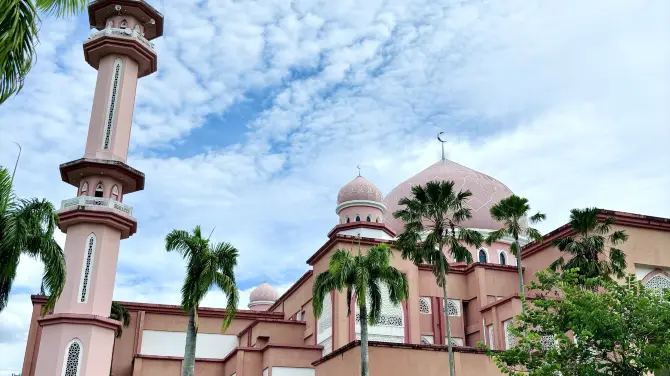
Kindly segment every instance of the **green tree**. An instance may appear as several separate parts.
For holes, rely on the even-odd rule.
[[[334,252],[329,261],[329,269],[317,276],[313,287],[313,298],[312,302],[314,315],[318,319],[321,315],[325,297],[333,290],[341,291],[346,290],[348,309],[348,315],[351,315],[351,302],[354,295],[360,312],[361,336],[361,376],[368,376],[369,372],[368,337],[368,324],[373,325],[377,323],[381,313],[383,284],[387,287],[390,301],[395,304],[407,299],[408,293],[408,283],[405,275],[391,265],[392,250],[385,244],[380,244],[371,248],[366,255],[362,255],[359,244],[358,255],[352,255],[348,251],[339,249]]]
[[[561,274],[551,271],[538,273],[538,282],[532,282],[528,288],[539,292],[528,311],[517,318],[509,330],[517,337],[516,346],[503,352],[489,352],[497,366],[504,374],[537,376],[574,375],[584,376],[611,375],[642,376],[654,371],[661,375],[670,365],[670,294],[660,294],[656,291],[646,289],[633,275],[626,276],[623,285],[602,277],[583,279],[575,268]],[[566,333],[574,333],[577,339],[571,338]],[[596,286],[606,287],[594,292]]]
[[[561,269],[567,270],[572,269],[579,269],[579,276],[586,278],[602,277],[606,281],[613,276],[623,279],[627,265],[624,252],[615,247],[626,241],[629,236],[622,230],[611,232],[612,226],[616,221],[615,217],[609,217],[603,220],[598,220],[598,208],[587,208],[585,209],[572,209],[569,224],[576,236],[570,236],[556,239],[551,243],[564,253],[572,256],[568,261],[562,256],[551,264],[550,268],[555,271]],[[606,242],[611,245],[606,255]]]
[[[448,283],[449,263],[444,251],[445,247],[456,262],[472,262],[472,257],[470,252],[463,244],[479,248],[484,238],[479,232],[464,228],[459,224],[472,217],[471,209],[466,206],[467,200],[473,195],[469,190],[456,192],[453,181],[432,181],[423,186],[413,186],[411,197],[402,198],[397,204],[405,207],[393,213],[394,217],[402,219],[404,223],[404,232],[399,235],[397,243],[403,258],[412,260],[416,264],[430,264],[437,283],[442,288],[445,307],[448,301]],[[454,361],[449,316],[445,325],[450,367],[450,376],[454,375]]]
[[[222,325],[222,331],[227,330],[235,315],[239,299],[239,293],[235,283],[234,268],[237,264],[238,250],[232,245],[225,242],[210,244],[209,240],[202,237],[200,226],[196,226],[191,234],[183,230],[174,230],[166,236],[166,250],[179,252],[187,262],[185,281],[182,288],[182,298],[181,307],[189,316],[182,373],[183,376],[194,376],[196,345],[196,340],[198,328],[198,309],[201,302],[211,287],[215,286],[221,289],[226,295],[227,299],[226,316]]]
[[[131,318],[129,311],[122,305],[117,302],[112,302],[109,318],[114,320],[121,321],[122,326],[116,334],[116,338],[122,337],[123,332],[123,328],[129,327]]]
[[[43,311],[43,315],[52,310],[61,294],[65,284],[66,267],[64,253],[53,237],[56,228],[57,218],[53,205],[48,201],[35,199],[25,200],[17,199],[12,192],[11,176],[7,169],[0,166],[0,312],[6,307],[22,254],[42,261],[44,268],[42,283],[50,293]]]
[[[509,250],[515,255],[517,263],[519,283],[519,291],[522,304],[522,312],[525,312],[526,307],[521,257],[519,240],[520,236],[525,236],[532,239],[537,242],[542,242],[542,237],[538,230],[528,226],[527,219],[533,224],[538,223],[546,219],[546,215],[539,212],[529,217],[528,216],[531,209],[527,199],[514,195],[512,195],[491,207],[490,212],[492,218],[504,224],[504,227],[489,234],[486,239],[486,243],[490,245],[506,236],[512,237],[515,240]]]
[[[35,59],[35,47],[39,43],[38,32],[41,21],[38,12],[44,12],[48,14],[53,14],[59,17],[77,14],[84,10],[88,0],[0,0],[0,105],[11,96],[19,92],[23,86],[24,80],[31,68]]]

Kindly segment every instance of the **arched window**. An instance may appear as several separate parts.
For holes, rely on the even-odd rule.
[[[425,314],[431,314],[431,301],[429,297],[420,297],[419,303],[420,313]]]
[[[345,221],[346,223],[350,223],[350,218],[347,216]]]
[[[119,191],[117,186],[115,185],[114,185],[111,192],[111,196],[114,200],[118,201],[119,197]]]
[[[484,249],[480,249],[478,255],[478,259],[480,263],[487,263],[488,261],[488,257],[486,252]]]
[[[507,265],[506,255],[505,255],[504,251],[500,251],[499,256],[499,263],[502,265]]]
[[[81,283],[80,281],[79,302],[84,303],[87,301],[88,293],[90,289],[90,275],[92,271],[93,267],[94,258],[96,243],[96,238],[95,234],[91,233],[87,239],[84,252],[84,261],[82,266]]]
[[[367,222],[371,222],[371,217],[369,214],[366,219]]]
[[[95,197],[103,197],[104,190],[103,185],[102,183],[98,183],[96,187],[95,193]]]
[[[356,223],[357,222],[361,221],[361,219],[359,215],[357,215],[355,219]]]
[[[83,349],[83,345],[79,340],[75,338],[67,345],[67,349],[64,356],[62,376],[80,376],[80,371],[81,360]]]
[[[86,182],[84,182],[81,187],[80,195],[85,195],[83,194],[87,193],[88,187],[88,183]]]
[[[393,304],[390,299],[388,287],[384,284],[380,284],[381,300],[381,311],[376,324],[368,326],[369,336],[369,340],[397,343],[404,343],[405,339],[405,333],[404,326],[405,322],[403,309],[401,304]],[[360,308],[356,304],[355,315],[355,327],[356,339],[360,340],[361,336],[360,333],[361,329],[360,322]],[[371,307],[368,299],[366,303],[369,313]]]
[[[107,149],[110,147],[113,123],[115,118],[116,110],[118,99],[118,92],[122,69],[122,58],[117,58],[114,63],[113,68],[112,82],[111,83],[109,104],[108,106],[107,115],[105,119],[105,124],[102,142],[102,149]]]
[[[375,221],[376,223],[380,223],[380,219],[378,216]]]
[[[655,274],[645,282],[644,285],[647,289],[655,290],[663,294],[665,290],[670,290],[670,278],[662,274]]]
[[[447,312],[448,316],[460,316],[460,302],[457,300],[448,299],[446,304],[445,311]]]
[[[127,22],[124,18],[124,21],[123,19],[120,25],[120,28],[124,29],[127,28]]]

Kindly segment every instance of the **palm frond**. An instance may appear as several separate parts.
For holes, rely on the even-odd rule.
[[[505,228],[501,228],[501,229],[490,232],[487,236],[485,240],[486,244],[490,246],[493,243],[498,241],[508,235],[507,229]]]
[[[535,224],[536,224],[545,220],[546,219],[546,215],[542,213],[538,212],[530,217],[529,219],[530,223]]]
[[[317,319],[321,316],[325,297],[328,296],[330,299],[330,292],[335,289],[336,289],[337,285],[335,279],[331,273],[327,271],[320,274],[316,277],[313,287],[312,296],[312,307],[314,315]]]
[[[378,322],[381,315],[382,297],[381,287],[380,285],[382,282],[378,280],[371,280],[367,286],[368,290],[367,297],[369,300],[369,306],[370,308],[368,313],[369,325],[376,325]],[[361,302],[359,299],[359,306],[362,306]]]
[[[216,272],[214,283],[223,291],[226,296],[226,316],[224,319],[221,330],[223,333],[228,329],[236,313],[237,307],[239,303],[239,293],[234,280],[230,275],[226,275],[220,272]]]
[[[69,16],[78,14],[84,10],[88,2],[87,0],[37,0],[37,6],[42,12],[55,15],[58,17]]]
[[[33,65],[35,52],[35,47],[38,42],[38,31],[39,19],[36,8],[31,1],[19,0],[3,0],[0,12],[0,105],[6,101],[9,97],[19,92],[23,87],[25,77]]]

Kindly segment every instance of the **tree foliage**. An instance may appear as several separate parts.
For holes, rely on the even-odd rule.
[[[28,200],[17,199],[12,192],[11,176],[8,170],[0,166],[0,312],[6,307],[18,267],[21,254],[43,261],[44,269],[42,284],[49,291],[50,295],[42,313],[45,314],[53,309],[57,300],[60,296],[65,285],[66,268],[64,253],[53,237],[56,228],[57,218],[54,207],[50,202],[33,198]]]
[[[579,269],[578,273],[581,277],[588,278],[602,277],[603,280],[610,280],[612,276],[622,279],[625,275],[625,270],[627,265],[624,252],[616,247],[628,239],[628,235],[623,231],[612,231],[612,226],[616,220],[613,216],[602,220],[598,218],[598,208],[587,208],[585,209],[575,209],[571,210],[569,225],[576,232],[576,236],[570,236],[556,239],[551,243],[562,252],[571,256],[567,262],[563,256],[552,263],[550,267],[553,270],[566,269]]]
[[[41,21],[38,12],[42,12],[55,15],[59,17],[77,14],[85,9],[87,0],[0,0],[0,105],[11,96],[19,92],[23,86],[25,77],[31,69],[35,59],[35,48],[39,42],[38,32]]]
[[[572,269],[560,274],[550,271],[538,273],[538,282],[532,282],[529,287],[538,293],[527,312],[518,317],[510,330],[516,337],[516,346],[503,352],[488,351],[502,372],[511,375],[550,376],[560,375],[567,376],[623,375],[630,376],[642,375],[670,368],[670,294],[647,289],[632,275],[626,276],[623,285],[601,277],[593,278],[581,278],[578,270]],[[546,335],[554,338],[553,346],[546,343]]]
[[[122,305],[117,302],[112,302],[109,318],[115,320],[120,321],[122,325],[122,328],[120,328],[116,334],[116,338],[122,337],[123,332],[123,328],[127,328],[130,324],[131,318],[129,311]]]

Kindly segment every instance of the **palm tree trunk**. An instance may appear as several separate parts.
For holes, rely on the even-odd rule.
[[[195,325],[195,309],[191,309],[189,313],[189,320],[188,324],[184,355],[182,372],[182,376],[194,376],[195,357],[196,349],[196,343],[197,331]]]
[[[450,376],[454,376],[455,371],[454,366],[454,359],[451,334],[448,310],[447,284],[448,276],[445,272],[444,278],[443,291],[443,298],[444,302],[443,306],[443,310],[446,318],[445,323],[446,336],[448,348],[449,364],[450,372]]]
[[[360,313],[361,337],[361,376],[369,376],[369,362],[368,339],[368,320],[367,309],[366,305],[362,305],[364,306],[359,307]]]
[[[518,272],[519,283],[520,289],[519,289],[522,311],[522,316],[526,311],[526,304],[524,288],[523,276],[521,260],[521,248],[517,237],[515,237],[515,244],[517,252],[516,253],[516,257]]]

